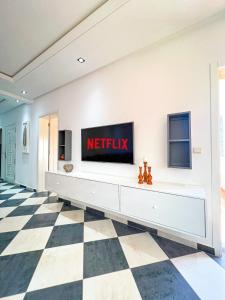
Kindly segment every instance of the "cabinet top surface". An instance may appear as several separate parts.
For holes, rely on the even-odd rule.
[[[74,172],[68,173],[61,171],[55,172],[47,172],[45,173],[60,175],[64,176],[101,182],[112,184],[116,184],[122,186],[151,191],[155,192],[166,193],[180,196],[193,197],[191,198],[206,199],[205,191],[203,187],[197,185],[181,184],[177,183],[159,182],[155,182],[151,185],[143,184],[138,184],[136,178],[132,178],[117,176],[107,175],[95,173],[79,172]]]

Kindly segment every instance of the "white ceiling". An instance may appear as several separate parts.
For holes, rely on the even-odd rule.
[[[105,0],[48,0],[21,0],[17,1],[13,0],[8,0],[1,4],[0,15],[0,36],[1,40],[0,55],[0,72],[11,76],[16,74],[21,69],[60,38],[77,25],[102,4],[107,1]]]
[[[100,0],[37,0],[22,0],[18,1],[8,0],[1,3],[0,16],[0,70],[10,76],[0,75],[0,89],[19,95],[23,89],[28,91],[27,98],[34,99],[41,95],[93,71],[137,50],[166,38],[223,11],[225,7],[225,0],[110,0],[106,1]],[[86,61],[83,65],[76,61],[77,57],[84,57]]]
[[[17,103],[16,100],[9,97],[8,96],[0,95],[0,115],[6,112],[19,106],[20,104],[21,106],[21,103]]]
[[[0,90],[0,115],[13,109],[23,104],[28,103],[26,104],[32,103],[32,100],[27,99],[19,95],[16,98],[15,95],[8,92],[6,92],[2,90]]]

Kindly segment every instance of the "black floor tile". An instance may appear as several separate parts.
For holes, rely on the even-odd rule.
[[[69,283],[52,287],[39,290],[27,293],[24,299],[25,300],[82,300],[82,281],[77,281],[75,282]]]
[[[141,224],[130,221],[128,221],[128,225],[135,228],[140,229],[140,230],[148,232],[153,235],[157,235],[157,230],[153,228],[145,226]]]
[[[187,246],[167,239],[162,237],[156,236],[152,235],[154,236],[152,236],[161,248],[166,254],[170,259],[177,257],[182,256],[199,252],[199,250]]]
[[[14,238],[18,232],[19,231],[10,231],[12,232],[8,232],[0,233],[0,255],[2,252]]]
[[[14,193],[12,194],[0,194],[0,200],[7,200],[16,194]]]
[[[48,197],[50,194],[51,193],[47,191],[45,192],[35,192],[31,197],[31,198],[38,197]]]
[[[41,205],[29,205],[25,206],[20,206],[18,207],[10,213],[7,217],[18,216],[29,215],[33,215],[40,206]]]
[[[140,293],[142,298],[142,299],[149,300],[195,300],[199,299],[199,298],[185,280],[182,276],[176,269],[169,260],[161,262],[139,267],[132,269],[132,272]]]
[[[40,227],[54,226],[56,220],[58,216],[58,213],[47,213],[45,214],[41,214],[33,215],[31,218],[24,227],[23,229],[39,228]]]
[[[83,228],[83,224],[78,223],[80,224],[71,224],[59,226],[54,227],[47,244],[46,248],[54,247],[71,244],[78,243],[82,243],[83,241],[83,233],[84,229]]]
[[[0,190],[0,194],[6,191],[7,190]]]
[[[23,203],[26,199],[17,199],[13,200],[9,200],[5,201],[4,202],[0,204],[0,207],[11,207],[16,206],[14,207],[18,206]]]
[[[100,216],[103,217],[105,216],[105,213],[101,211],[87,206],[86,209],[86,211],[92,214],[95,214]]]
[[[89,242],[84,244],[84,278],[86,278],[103,274],[121,270],[129,268],[129,267],[123,252],[119,240],[116,238],[112,239],[109,239],[97,241]]]
[[[114,220],[112,220],[113,224],[118,236],[123,236],[132,234],[143,233],[143,231],[136,228],[131,227],[125,224],[118,222]]]
[[[61,211],[68,211],[77,210],[81,210],[81,208],[79,208],[73,205],[69,205],[66,203],[64,203],[62,208]]]
[[[84,222],[95,221],[99,220],[103,220],[107,218],[106,217],[95,214],[85,211],[84,212]]]
[[[33,274],[43,251],[31,251],[33,252],[22,253],[13,255],[1,256],[0,259],[0,286],[1,284],[0,293],[0,297],[4,297],[25,292],[27,289]]]

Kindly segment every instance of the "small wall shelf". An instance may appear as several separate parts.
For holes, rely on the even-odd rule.
[[[177,168],[185,168],[190,169],[192,168],[191,155],[191,112],[183,112],[181,113],[169,114],[168,117],[168,167]]]
[[[71,161],[72,155],[72,131],[70,130],[60,130],[58,133],[58,160],[63,161]]]

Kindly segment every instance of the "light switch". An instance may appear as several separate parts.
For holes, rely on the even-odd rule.
[[[197,154],[201,154],[202,152],[202,148],[198,147],[193,147],[193,153]]]

